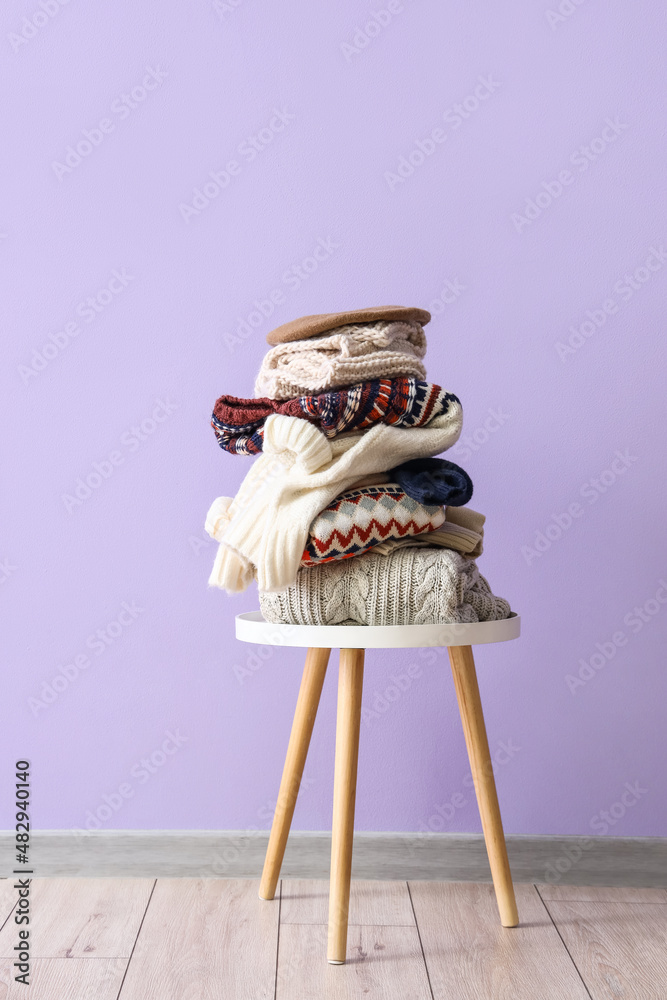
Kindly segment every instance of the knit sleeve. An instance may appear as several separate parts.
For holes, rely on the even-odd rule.
[[[305,473],[312,473],[326,465],[332,460],[332,451],[331,444],[318,428],[306,420],[275,413],[267,418],[264,429],[264,456],[271,455],[279,459],[284,466],[290,466],[298,463]]]

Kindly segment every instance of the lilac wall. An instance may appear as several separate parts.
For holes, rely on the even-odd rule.
[[[211,499],[235,491],[250,462],[221,453],[207,422],[214,400],[222,391],[250,395],[269,329],[298,315],[386,302],[421,305],[433,311],[427,365],[430,378],[460,395],[466,414],[464,438],[453,454],[475,480],[474,506],[488,516],[482,571],[524,617],[522,640],[478,651],[479,672],[507,830],[511,833],[665,835],[664,734],[667,569],[663,525],[665,382],[661,304],[667,271],[664,201],[664,20],[660,3],[609,6],[584,2],[491,4],[412,2],[272,5],[254,0],[191,4],[12,2],[2,9],[5,172],[0,217],[5,363],[2,374],[4,506],[0,538],[4,686],[2,826],[9,826],[11,764],[17,755],[34,760],[34,822],[41,828],[82,827],[97,812],[104,828],[259,828],[268,826],[300,676],[301,652],[281,649],[265,660],[233,638],[233,616],[257,605],[253,592],[233,598],[206,589],[214,548],[201,529]],[[368,656],[357,821],[360,830],[479,830],[446,656],[408,651]],[[295,823],[300,829],[330,826],[336,672],[330,671]],[[418,674],[395,701],[394,679],[412,661]],[[273,294],[273,315],[252,315]]]

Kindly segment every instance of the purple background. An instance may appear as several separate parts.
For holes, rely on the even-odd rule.
[[[2,298],[5,356],[0,395],[4,421],[2,467],[7,488],[0,535],[3,624],[2,826],[10,826],[13,760],[28,755],[34,764],[34,822],[39,828],[100,827],[237,829],[269,826],[300,676],[302,652],[279,649],[267,660],[234,639],[234,614],[257,606],[253,591],[233,598],[206,588],[215,545],[202,533],[206,509],[218,494],[234,494],[251,461],[220,452],[208,422],[213,402],[221,392],[250,395],[269,329],[298,315],[390,302],[430,308],[428,376],[462,398],[468,441],[448,453],[473,475],[476,508],[489,519],[481,570],[524,618],[520,641],[477,650],[477,661],[506,829],[510,833],[666,835],[664,725],[667,606],[654,600],[667,571],[664,537],[665,371],[660,302],[666,278],[663,4],[605,5],[508,4],[406,2],[364,28],[383,4],[151,3],[69,4],[26,24],[41,8],[33,1],[6,3],[1,13],[5,166],[0,211],[0,263],[8,291]],[[479,831],[447,656],[395,651],[367,657],[357,819],[358,829]],[[328,829],[331,815],[336,673],[329,671],[294,828]],[[197,215],[181,208],[232,159],[240,167]],[[277,289],[274,313],[234,343],[237,326]],[[79,504],[64,499],[113,453],[116,463]],[[276,108],[288,122],[251,158],[243,142],[273,122]],[[104,118],[110,121],[76,162],[65,172],[56,165]],[[94,649],[86,642],[116,620],[124,601],[139,608]],[[422,669],[397,699],[393,679],[413,661]],[[578,516],[562,531],[552,521],[576,502]],[[310,256],[320,239],[331,247],[315,271]],[[169,730],[186,738],[166,754],[161,748]],[[628,457],[609,473],[618,450]]]

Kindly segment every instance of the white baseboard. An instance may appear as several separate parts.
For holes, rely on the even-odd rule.
[[[36,831],[31,834],[31,866],[35,877],[259,877],[268,839],[267,831],[96,831],[89,833],[66,831]],[[512,873],[516,882],[545,882],[566,884],[647,887],[667,886],[667,838],[507,836],[507,843]],[[356,832],[353,859],[353,878],[399,880],[490,881],[490,873],[482,835]],[[294,831],[290,835],[282,871],[284,877],[329,878],[330,834]],[[0,877],[13,877],[14,838],[12,832],[0,832]]]

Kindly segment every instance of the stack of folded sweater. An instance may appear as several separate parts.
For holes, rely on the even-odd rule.
[[[212,425],[220,447],[233,454],[257,456],[236,497],[218,497],[207,514],[206,531],[220,543],[209,583],[231,592],[243,591],[256,578],[265,619],[280,623],[388,625],[482,621],[509,617],[508,602],[494,596],[474,560],[482,551],[484,516],[464,506],[472,496],[472,483],[466,472],[454,463],[433,457],[455,444],[462,429],[462,409],[458,397],[425,380],[425,326],[431,314],[418,308],[379,307],[348,312],[304,317],[281,326],[267,335],[270,346],[256,381],[254,400],[222,395],[215,404]]]

